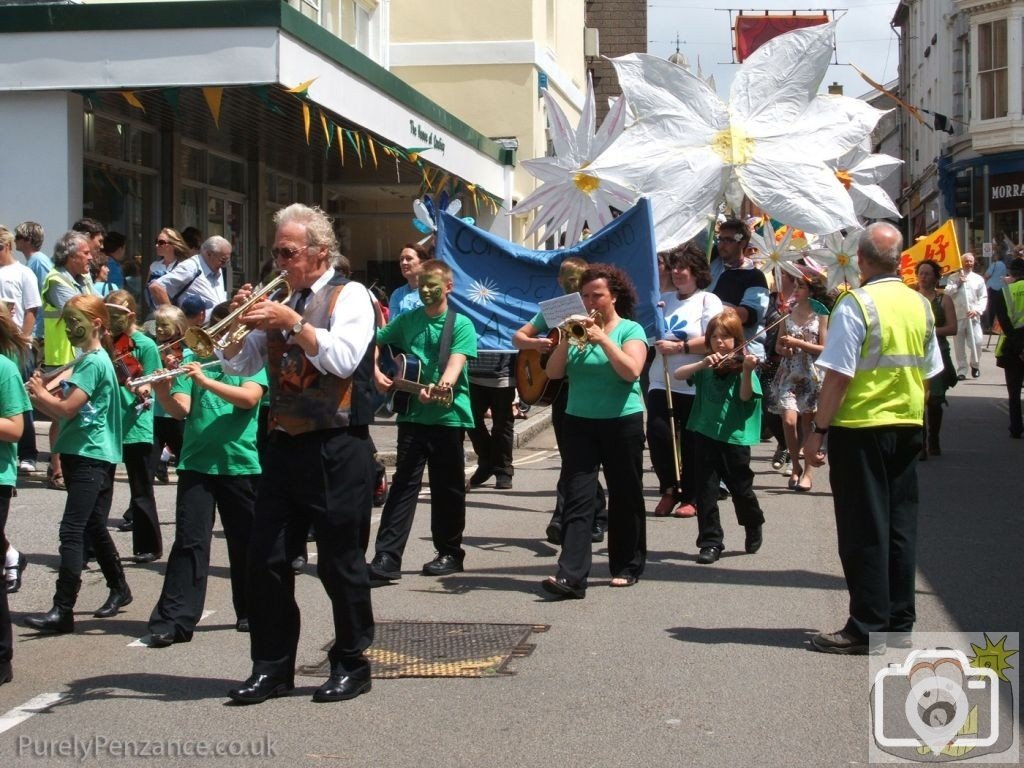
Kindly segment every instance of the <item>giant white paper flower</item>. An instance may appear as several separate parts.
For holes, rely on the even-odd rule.
[[[796,277],[802,277],[801,271],[792,263],[802,256],[800,251],[791,249],[791,241],[795,231],[793,227],[787,227],[784,236],[777,237],[770,219],[766,217],[760,234],[755,232],[751,234],[750,243],[757,248],[758,253],[753,256],[753,260],[758,263],[761,270],[767,274],[772,273],[774,280],[774,284],[777,290],[781,288],[781,272],[785,271]]]
[[[574,131],[558,103],[545,89],[544,96],[555,156],[522,161],[522,165],[534,176],[542,182],[541,186],[517,205],[513,213],[517,215],[541,208],[527,234],[527,238],[543,227],[545,239],[566,226],[566,246],[575,244],[580,238],[585,222],[593,230],[601,228],[612,221],[611,206],[624,211],[636,201],[636,193],[613,182],[601,179],[585,171],[588,165],[619,136],[625,123],[626,101],[620,98],[611,107],[599,129],[595,131],[596,115],[592,81],[588,74],[588,86],[581,118]]]
[[[860,273],[857,263],[857,244],[864,230],[855,229],[844,236],[838,232],[827,235],[819,241],[820,247],[808,251],[809,261],[819,263],[825,267],[827,274],[827,287],[830,292],[840,285],[846,283],[850,289],[858,287],[860,283]]]
[[[704,227],[707,217],[723,198],[738,213],[744,194],[766,214],[811,233],[826,233],[859,224],[848,193],[824,161],[842,156],[868,135],[883,113],[860,100],[842,96],[815,95],[830,62],[835,22],[786,33],[765,44],[741,65],[732,83],[729,102],[725,104],[708,85],[689,72],[662,59],[645,54],[633,54],[613,60],[625,97],[637,119],[587,170],[604,184],[613,181],[652,199],[658,249],[664,249],[685,241]]]
[[[837,177],[848,191],[858,216],[870,219],[893,217],[900,218],[901,214],[889,195],[879,184],[896,170],[903,161],[885,154],[874,154],[862,143],[848,152],[842,157],[828,163],[835,171]]]

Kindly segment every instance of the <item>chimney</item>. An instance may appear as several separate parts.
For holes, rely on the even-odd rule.
[[[828,86],[828,91],[829,95],[843,95],[843,86],[839,83],[834,81],[831,85]]]

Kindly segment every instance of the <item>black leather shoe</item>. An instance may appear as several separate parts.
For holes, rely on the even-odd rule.
[[[291,561],[291,566],[293,573],[297,575],[303,572],[307,563],[307,556],[300,555]]]
[[[49,632],[59,634],[72,633],[74,629],[74,619],[72,610],[63,610],[54,605],[48,613],[40,615],[27,617],[25,621],[25,625],[42,632]]]
[[[745,551],[749,554],[753,554],[759,551],[763,542],[763,525],[752,525],[745,527],[746,531],[745,542]]]
[[[133,601],[133,596],[127,584],[123,584],[121,587],[111,590],[106,601],[99,609],[94,612],[93,616],[97,618],[109,618],[115,616],[121,608],[129,604]]]
[[[134,527],[134,523],[132,519],[124,519],[117,527],[118,532],[129,532],[133,531]]]
[[[13,673],[10,661],[6,662],[0,663],[0,685],[2,685],[13,681]]]
[[[326,682],[315,691],[312,697],[312,701],[319,703],[334,702],[352,699],[371,690],[372,684],[370,677],[355,677],[348,675],[331,675]]]
[[[716,562],[720,558],[721,550],[715,547],[705,547],[700,549],[696,562],[700,564],[711,564]]]
[[[242,633],[250,633],[250,626],[248,618],[244,618],[237,621],[235,627],[236,631]]]
[[[20,590],[22,583],[22,575],[27,566],[27,559],[24,553],[19,553],[18,561],[15,566],[5,568],[6,574],[13,572],[15,577],[6,579],[6,590],[8,594],[16,593]]]
[[[884,653],[886,649],[885,644],[869,645],[868,638],[859,637],[844,629],[834,633],[821,633],[812,637],[810,643],[813,649],[820,652],[843,655],[862,655]]]
[[[558,546],[562,544],[562,530],[560,526],[554,523],[550,523],[546,529],[546,540],[553,545]]]
[[[575,587],[569,584],[566,578],[549,578],[542,581],[541,585],[544,590],[550,594],[562,599],[584,599],[586,594],[586,587]]]
[[[498,490],[507,490],[512,488],[513,486],[512,478],[508,476],[502,476],[496,478],[495,488]]]
[[[372,579],[383,581],[399,580],[402,576],[400,569],[400,563],[393,557],[386,553],[377,553],[371,562],[368,567]]]
[[[129,559],[136,564],[146,564],[154,562],[158,560],[162,557],[162,553],[156,552],[151,552],[147,553],[143,553],[134,555]]]
[[[493,471],[482,468],[478,468],[469,479],[469,487],[478,487],[482,485],[494,476]]]
[[[261,703],[270,698],[282,696],[294,689],[294,682],[292,678],[287,678],[266,674],[254,674],[238,687],[228,692],[229,698],[241,704],[254,704]]]
[[[442,576],[464,571],[462,562],[452,555],[439,555],[431,561],[425,564],[422,569],[422,574],[429,576]]]
[[[163,648],[171,646],[175,643],[175,637],[173,633],[150,633],[147,645],[151,648]]]
[[[605,529],[599,525],[595,525],[592,531],[592,543],[600,543],[604,541],[605,537]]]
[[[971,369],[971,374],[972,378],[976,378],[975,379],[980,377],[980,372],[979,368],[973,367]]]

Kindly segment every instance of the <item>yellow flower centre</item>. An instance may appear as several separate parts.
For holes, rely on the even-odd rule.
[[[836,258],[837,264],[841,267],[845,267],[849,265],[850,259],[848,255],[844,253],[839,253]]]
[[[852,175],[846,170],[841,169],[835,172],[836,177],[843,185],[848,191],[853,183]]]
[[[576,172],[573,176],[573,181],[577,189],[583,193],[589,195],[596,191],[600,185],[600,180],[596,177],[589,174]]]
[[[721,131],[712,139],[711,146],[712,150],[722,158],[725,163],[733,165],[743,165],[749,162],[753,157],[755,141],[738,126],[733,125]]]

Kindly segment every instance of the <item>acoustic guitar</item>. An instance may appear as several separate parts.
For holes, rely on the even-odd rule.
[[[394,358],[395,372],[392,378],[391,394],[389,402],[389,410],[396,414],[406,415],[415,401],[420,391],[427,390],[429,399],[449,409],[453,402],[453,392],[451,388],[442,388],[420,382],[423,368],[422,362],[413,355],[397,354]]]
[[[549,405],[556,400],[564,383],[564,379],[550,379],[545,372],[545,366],[551,353],[532,349],[518,351],[515,371],[516,385],[521,401],[528,405]],[[550,331],[547,337],[553,341],[552,351],[559,342],[560,332],[557,328]]]

